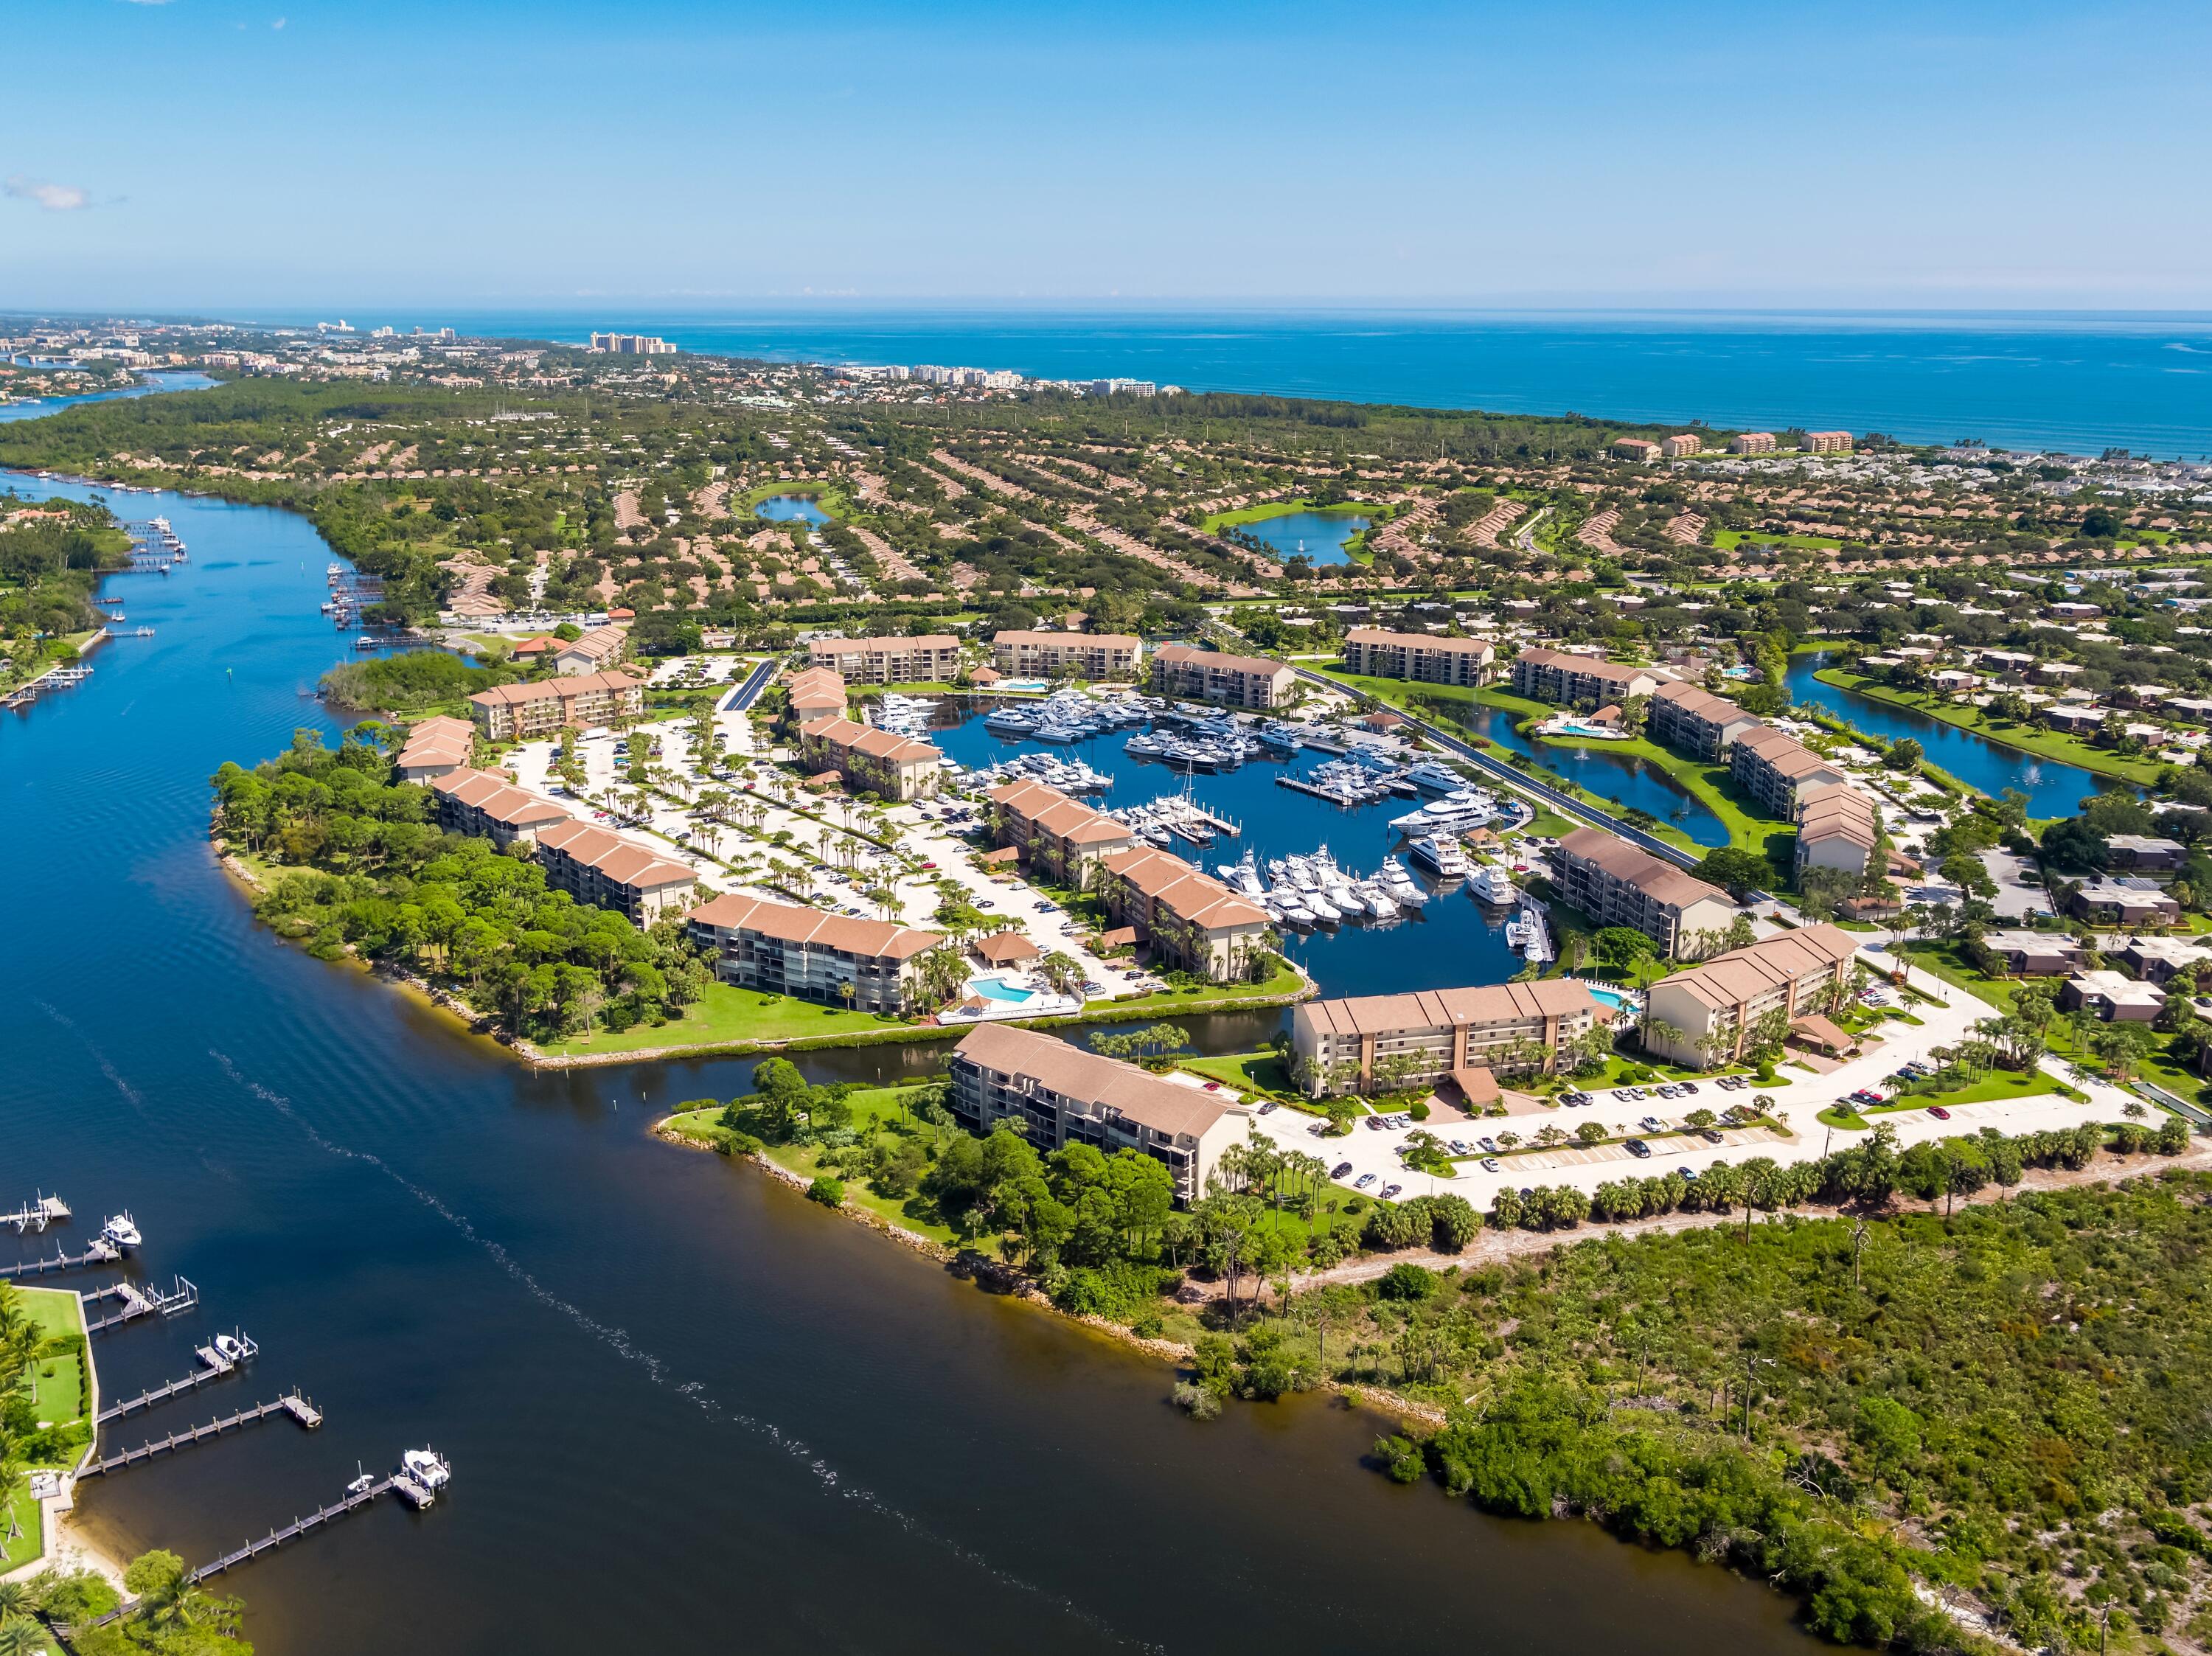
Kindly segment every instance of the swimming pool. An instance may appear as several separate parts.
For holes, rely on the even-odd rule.
[[[1039,679],[1024,679],[1021,680],[1000,680],[994,688],[999,690],[1013,693],[1041,693],[1051,688],[1048,681]]]
[[[1584,986],[1595,1000],[1617,1010],[1628,1009],[1630,1004],[1628,998],[1619,991],[1605,986],[1586,982]]]
[[[1017,986],[998,979],[983,978],[972,980],[970,987],[976,994],[985,998],[1012,1004],[1024,1004],[1035,998],[1038,992],[1033,989]]]

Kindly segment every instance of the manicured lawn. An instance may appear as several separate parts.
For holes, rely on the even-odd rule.
[[[1266,1093],[1291,1094],[1295,1091],[1290,1076],[1279,1055],[1271,1051],[1180,1059],[1179,1067],[1232,1087]]]
[[[67,1290],[23,1286],[17,1288],[18,1303],[42,1339],[61,1335],[84,1332],[81,1304],[75,1294]]]
[[[1982,1078],[1948,1090],[1924,1094],[1909,1094],[1868,1113],[1877,1113],[1923,1109],[1932,1106],[1946,1107],[2070,1091],[2041,1070],[2022,1072],[1999,1070],[1990,1071]]]
[[[18,1481],[6,1490],[4,1508],[21,1533],[14,1542],[4,1539],[10,1525],[0,1520],[0,1575],[39,1556],[43,1550],[42,1516],[38,1504],[30,1496],[27,1477]]]
[[[1799,549],[1827,550],[1839,549],[1844,543],[1832,538],[1798,534],[1778,534],[1762,531],[1718,530],[1712,532],[1712,543],[1718,548],[1733,549],[1747,542],[1760,545],[1772,545]]]
[[[1299,994],[1306,982],[1296,970],[1285,966],[1264,983],[1232,985],[1207,984],[1187,989],[1171,989],[1126,1000],[1093,1001],[1087,1010],[1093,1013],[1103,1011],[1118,1019],[1137,1011],[1157,1011],[1165,1014],[1192,1011],[1196,1006],[1224,1002],[1243,1002],[1287,998]]]
[[[1946,696],[1898,690],[1840,668],[1822,668],[1814,675],[1820,682],[1915,712],[1972,732],[1996,743],[2148,786],[2154,782],[2166,764],[2155,759],[2126,759],[2057,731],[1989,719],[1984,710],[1970,705],[1954,707]]]
[[[583,1038],[545,1045],[541,1050],[552,1056],[580,1056],[679,1046],[778,1041],[830,1035],[853,1034],[905,1027],[894,1020],[788,997],[766,994],[717,982],[709,986],[681,1019],[659,1025],[646,1024],[617,1034],[599,1029]]]

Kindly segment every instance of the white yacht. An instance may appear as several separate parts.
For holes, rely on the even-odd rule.
[[[401,1458],[398,1471],[423,1489],[434,1494],[450,1482],[451,1470],[449,1464],[431,1448],[405,1450]]]
[[[139,1229],[127,1211],[108,1218],[101,1232],[102,1238],[118,1248],[126,1252],[139,1246],[143,1239]]]
[[[1465,854],[1456,841],[1445,835],[1435,834],[1413,840],[1407,849],[1415,861],[1430,869],[1442,879],[1465,879],[1472,874],[1473,870]]]
[[[1477,899],[1483,903],[1501,907],[1510,906],[1517,901],[1520,895],[1501,866],[1486,864],[1475,874],[1471,889]]]
[[[1376,885],[1370,882],[1354,888],[1355,894],[1360,898],[1370,915],[1379,919],[1395,919],[1399,912],[1396,903]]]
[[[1394,856],[1385,860],[1376,877],[1383,890],[1401,907],[1420,907],[1427,901],[1427,895],[1411,874]]]
[[[1406,779],[1425,791],[1440,794],[1448,794],[1465,786],[1465,779],[1448,767],[1435,760],[1425,760],[1408,767],[1404,773]]]
[[[1480,791],[1463,786],[1391,822],[1391,828],[1401,834],[1418,834],[1440,831],[1456,834],[1488,823],[1495,816],[1490,798]]]

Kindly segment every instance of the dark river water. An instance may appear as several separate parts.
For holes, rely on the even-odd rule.
[[[649,1121],[679,1101],[744,1091],[750,1064],[712,1061],[535,1075],[350,969],[319,963],[261,932],[206,848],[207,777],[224,758],[255,759],[327,719],[300,690],[349,650],[318,613],[328,555],[303,521],[271,511],[138,494],[117,500],[124,516],[169,515],[191,549],[175,575],[118,577],[131,621],[158,630],[99,649],[91,681],[0,719],[0,803],[17,879],[0,995],[0,1195],[59,1191],[81,1216],[22,1252],[82,1242],[103,1211],[129,1207],[147,1236],[135,1272],[199,1284],[198,1313],[100,1337],[95,1353],[109,1398],[186,1373],[192,1344],[235,1325],[263,1344],[252,1371],[108,1429],[123,1447],[300,1386],[327,1412],[314,1435],[279,1420],[84,1488],[79,1503],[90,1532],[122,1554],[159,1544],[199,1562],[335,1496],[359,1463],[380,1472],[408,1446],[434,1443],[457,1469],[449,1496],[418,1517],[386,1502],[219,1582],[249,1602],[248,1634],[271,1656],[463,1653],[1202,1651],[1488,1646],[1548,1656],[1800,1653],[1785,1602],[1725,1573],[1614,1544],[1588,1526],[1496,1522],[1364,1468],[1376,1419],[1312,1397],[1194,1426],[1169,1406],[1170,1372],[1043,1314],[990,1297],[740,1167],[653,1141]],[[896,1048],[815,1059],[817,1075],[896,1071]]]

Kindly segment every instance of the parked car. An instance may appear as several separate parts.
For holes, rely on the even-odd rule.
[[[1663,1123],[1655,1116],[1647,1116],[1641,1120],[1638,1125],[1643,1131],[1650,1132],[1659,1132],[1664,1131]]]
[[[1271,1113],[1281,1107],[1279,1101],[1270,1099],[1262,1103],[1257,1113],[1263,1116]]]
[[[1329,1177],[1333,1180],[1341,1180],[1352,1172],[1352,1164],[1348,1162],[1342,1162],[1332,1169]]]
[[[1625,1141],[1625,1147],[1632,1156],[1639,1159],[1648,1159],[1651,1154],[1650,1147],[1639,1139],[1632,1138]]]
[[[1218,1080],[1210,1080],[1204,1083],[1202,1089],[1210,1092],[1219,1091],[1222,1084]]]
[[[1701,1130],[1700,1136],[1708,1143],[1718,1144],[1723,1142],[1720,1132],[1712,1129]]]
[[[1929,1114],[1937,1119],[1947,1120],[1951,1119],[1951,1113],[1947,1109],[1939,1106],[1929,1106],[1928,1111]]]
[[[1384,1186],[1380,1194],[1381,1199],[1389,1200],[1395,1198],[1401,1192],[1402,1186],[1394,1182]]]
[[[1381,1131],[1385,1124],[1383,1119],[1378,1116],[1370,1116],[1365,1119],[1364,1125],[1370,1131]]]
[[[1698,1085],[1693,1082],[1685,1082],[1680,1083],[1679,1089],[1680,1093],[1693,1095],[1698,1093],[1699,1089]]]
[[[1480,1147],[1486,1152],[1495,1155],[1499,1148],[1491,1137],[1481,1137],[1477,1141]]]
[[[1377,1176],[1371,1172],[1362,1175],[1354,1181],[1356,1189],[1365,1190],[1375,1183]]]

